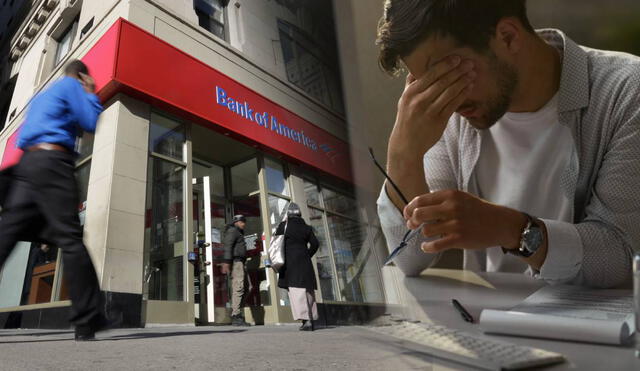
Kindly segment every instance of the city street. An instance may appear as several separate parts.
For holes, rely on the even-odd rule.
[[[321,329],[314,332],[300,332],[295,325],[270,325],[244,328],[226,326],[204,327],[183,327],[120,329],[100,333],[96,342],[75,343],[72,330],[0,330],[0,370],[228,370],[392,370],[433,369],[427,363],[430,357],[417,351],[415,346],[375,333],[364,327],[340,327]]]

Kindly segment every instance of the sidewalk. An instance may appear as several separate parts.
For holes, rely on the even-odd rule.
[[[71,330],[0,330],[0,370],[393,370],[432,369],[428,362],[429,357],[415,350],[412,346],[392,338],[382,336],[362,327],[340,327],[321,329],[314,332],[300,332],[295,325],[271,325],[243,328],[226,326],[220,327],[178,327],[112,330],[98,334],[98,342],[75,343]]]

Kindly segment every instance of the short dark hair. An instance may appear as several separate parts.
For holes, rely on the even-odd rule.
[[[391,73],[397,72],[399,58],[410,55],[420,43],[432,36],[450,36],[460,45],[469,47],[480,52],[486,51],[489,47],[489,42],[499,21],[505,17],[515,17],[519,19],[527,31],[534,32],[526,14],[526,0],[386,0],[384,8],[384,15],[380,21],[378,29],[378,37],[376,43],[380,47],[379,64],[384,71]]]
[[[79,76],[79,73],[87,74],[88,76],[89,72],[87,67],[82,61],[78,60],[72,60],[72,61],[68,63],[65,67],[64,72],[65,74],[75,76]]]

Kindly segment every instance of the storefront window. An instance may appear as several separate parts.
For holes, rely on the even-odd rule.
[[[263,225],[260,204],[260,199],[258,179],[258,163],[255,157],[231,168],[231,192],[233,196],[233,214],[243,214],[247,220],[244,232],[247,249],[247,257],[246,266],[248,278],[251,284],[246,300],[246,304],[251,307],[271,304],[265,266],[261,266],[263,251],[262,237],[263,233]]]
[[[268,196],[269,208],[269,220],[270,224],[274,230],[284,219],[286,215],[286,209],[289,203],[290,202],[286,199],[271,195]]]
[[[93,150],[94,138],[94,134],[90,133],[84,132],[82,136],[77,139],[76,146],[76,151],[78,155],[77,161],[80,162],[92,155]]]
[[[259,190],[258,179],[258,167],[256,157],[234,166],[231,169],[232,194],[234,197],[239,196],[246,196]]]
[[[180,123],[160,115],[152,114],[149,137],[149,148],[150,152],[170,157],[179,160],[183,160],[184,156],[185,127]]]
[[[269,158],[265,158],[265,167],[266,179],[268,191],[288,196],[290,196],[289,186],[285,177],[284,169],[282,164],[276,161]]]
[[[316,183],[305,179],[304,182],[304,187],[307,204],[310,206],[321,207],[320,202],[320,196],[318,187]]]
[[[339,193],[327,188],[323,188],[322,191],[325,209],[348,216],[354,219],[359,219],[359,208],[357,203],[355,199]]]
[[[360,257],[359,254],[362,248],[363,238],[363,231],[357,223],[330,213],[327,217],[332,244],[334,257],[338,274],[338,280],[343,300],[358,302],[363,302],[362,291],[356,276],[358,267],[356,263]]]
[[[184,170],[182,166],[165,160],[151,157],[149,163],[147,208],[148,212],[147,221],[146,251],[148,260],[146,269],[149,281],[148,300],[172,300],[179,301],[183,300],[183,258],[185,249],[183,228]]]
[[[5,264],[0,273],[0,308],[51,302],[54,292],[54,281],[58,249],[52,246],[35,243],[18,242]]]
[[[309,223],[314,230],[314,232],[320,244],[319,249],[315,256],[319,280],[319,287],[323,298],[326,300],[337,301],[339,296],[336,293],[336,287],[333,265],[331,261],[331,253],[327,238],[327,233],[323,218],[323,212],[313,208],[309,208],[310,216]]]
[[[184,212],[186,163],[182,162],[184,153],[185,125],[156,114],[152,114],[150,122],[149,148],[150,154],[148,164],[145,236],[144,298],[150,300],[165,300],[180,301],[184,300],[184,284],[185,227]]]
[[[89,178],[90,174],[91,162],[89,161],[84,163],[76,169],[76,178],[78,186],[79,200],[79,206],[78,204],[80,214],[81,224],[84,224],[84,211],[86,207],[85,202],[86,204],[88,194],[88,190]]]
[[[206,176],[210,177],[209,178],[211,196],[221,197],[225,197],[224,175],[224,171],[223,167],[215,165],[204,165],[194,162],[193,163],[192,172],[193,172],[192,176],[196,179],[200,179]]]

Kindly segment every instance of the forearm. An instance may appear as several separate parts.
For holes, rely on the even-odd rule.
[[[390,253],[399,245],[403,237],[407,231],[406,223],[400,212],[390,199],[385,189],[382,189],[380,196],[377,201],[378,209],[382,230]],[[419,235],[410,241],[404,251],[394,260],[394,264],[407,276],[414,276],[418,275],[425,269],[437,261],[439,254],[431,254],[425,253],[420,249],[420,245],[429,240]]]
[[[423,154],[416,153],[414,154],[408,154],[398,153],[390,147],[387,159],[387,171],[389,176],[398,187],[404,196],[410,201],[417,196],[422,194],[429,193],[429,189],[424,172]],[[397,208],[402,211],[406,205],[403,199],[394,188],[389,181],[385,181],[385,189],[390,199]]]

